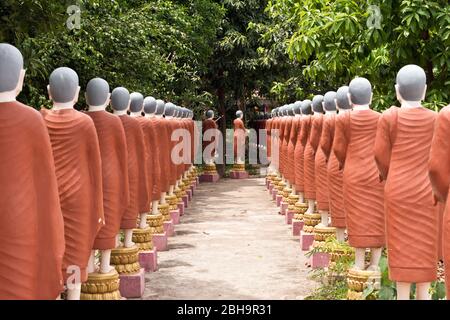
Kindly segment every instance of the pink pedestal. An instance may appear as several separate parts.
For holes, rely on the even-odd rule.
[[[127,275],[128,274],[119,275],[120,283],[119,290],[122,297],[127,298],[139,298],[143,295],[145,287],[145,272],[142,267],[139,272],[135,274]]]
[[[292,221],[293,229],[293,236],[298,237],[299,237],[302,230],[303,230],[304,222],[299,220],[294,220]]]
[[[302,230],[300,237],[301,247],[303,251],[309,251],[311,246],[313,243],[314,239],[314,235],[309,233],[304,233]]]
[[[283,197],[282,196],[277,194],[275,200],[276,198],[276,204],[279,208],[281,206],[281,202]]]
[[[218,174],[204,174],[199,177],[199,181],[202,182],[212,183],[216,183],[220,178]]]
[[[192,194],[192,198],[194,195],[196,186],[193,184],[192,186],[191,184],[191,189],[190,189]]]
[[[184,204],[184,207],[187,208],[188,206],[189,199],[189,195],[187,193],[187,195],[182,197],[182,200]]]
[[[168,221],[164,222],[164,229],[168,237],[170,237],[174,236],[175,232],[174,227],[174,225],[172,221]]]
[[[270,183],[270,181],[266,178],[265,180],[266,188],[269,189]]]
[[[249,177],[249,176],[248,172],[244,171],[231,171],[230,174],[230,178],[233,179],[248,179]]]
[[[170,213],[171,218],[174,225],[176,225],[180,223],[180,211],[178,210],[171,210]]]
[[[183,217],[185,209],[185,205],[183,201],[179,203],[178,204],[178,209],[181,217],[182,215]]]
[[[269,189],[268,187],[269,191],[269,194],[272,195],[273,193],[273,184],[269,184]]]
[[[168,249],[168,237],[166,233],[162,234],[153,234],[152,236],[153,244],[157,251],[167,251]]]
[[[191,201],[192,200],[193,192],[190,188],[189,190],[187,190],[188,201]]]
[[[291,225],[292,223],[295,212],[287,210],[285,217],[286,224]]]
[[[310,258],[310,262],[312,269],[314,269],[325,268],[329,266],[330,260],[330,256],[328,253],[324,253],[319,252],[312,254]]]
[[[275,188],[273,189],[271,195],[272,193],[272,198],[275,202],[276,201],[277,191]]]
[[[286,215],[286,214],[289,204],[285,202],[281,201],[280,204],[280,214],[282,215]]]
[[[154,249],[150,251],[144,251],[139,253],[139,262],[141,267],[147,272],[154,272],[158,270],[157,259],[157,249]]]

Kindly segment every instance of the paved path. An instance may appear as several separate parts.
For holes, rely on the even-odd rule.
[[[283,217],[277,214],[277,208],[269,199],[264,183],[264,179],[251,179],[247,180],[223,180],[215,184],[201,184],[197,190],[194,198],[182,219],[182,224],[176,226],[176,236],[169,239],[170,251],[159,253],[159,271],[146,276],[146,288],[144,299],[300,299],[308,296],[316,285],[314,281],[307,279],[308,271],[305,266],[306,259],[299,247],[299,242],[292,237],[291,227],[283,223]]]

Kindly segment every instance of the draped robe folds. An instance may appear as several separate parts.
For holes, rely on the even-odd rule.
[[[205,133],[209,130],[217,130],[217,126],[216,122],[212,119],[208,119],[204,120],[202,125],[203,141],[202,143],[203,147],[203,152],[206,150],[204,149],[212,143],[214,147],[210,154],[203,155],[205,159],[203,160],[209,160],[214,158],[217,146],[218,140],[217,142],[215,136],[213,133],[211,140],[212,141],[205,141]]]
[[[302,121],[302,127],[301,140],[303,145],[305,146],[304,151],[304,195],[307,200],[315,200],[316,196],[315,179],[315,157],[314,150],[311,144],[311,138],[312,116],[306,116]]]
[[[311,132],[311,146],[313,147],[315,154],[315,165],[314,169],[315,175],[315,183],[317,206],[317,210],[329,211],[329,201],[328,178],[328,172],[325,154],[320,146],[324,119],[324,115],[320,114],[313,117],[313,122]]]
[[[121,121],[118,117],[105,111],[98,111],[96,112],[87,112],[87,115],[93,120],[96,130],[98,138],[102,163],[103,195],[103,203],[105,219],[105,224],[97,235],[93,248],[101,250],[112,249],[116,247],[116,237],[120,229],[122,218],[126,211],[129,203],[129,192],[128,165],[127,161],[128,155],[125,134]]]
[[[246,131],[244,123],[241,119],[235,119],[233,123],[234,125],[234,131],[233,135],[234,145],[234,158],[237,159],[238,155],[238,151],[242,153],[243,158],[245,159],[245,143]]]
[[[331,218],[331,226],[338,228],[345,228],[346,226],[344,206],[343,195],[343,174],[341,170],[339,170],[339,164],[335,155],[332,151],[335,133],[335,127],[338,115],[326,115],[323,126],[320,146],[324,154],[327,165],[327,171],[329,198],[329,206]]]
[[[160,170],[161,170],[158,156],[159,152],[159,145],[157,142],[157,133],[152,123],[148,118],[142,117],[136,118],[139,122],[143,131],[144,136],[144,140],[146,148],[146,154],[147,154],[145,163],[147,167],[148,181],[148,187],[149,197],[150,201],[159,201],[161,196],[160,179]]]
[[[90,117],[73,109],[55,110],[46,110],[42,109],[41,113],[48,130],[52,147],[61,206],[64,222],[65,249],[62,269],[64,280],[72,275],[73,267],[79,268],[82,283],[88,279],[86,270],[88,262],[97,234],[105,222],[103,203],[102,166],[99,143],[94,123]]]
[[[304,144],[302,141],[303,122],[304,117],[296,118],[297,124],[297,135],[295,147],[294,152],[294,165],[295,185],[297,191],[303,193],[304,191]]]
[[[442,234],[439,239],[440,247],[442,247],[442,251],[445,269],[445,281],[446,285],[447,299],[450,299],[450,209],[448,199],[450,180],[450,138],[450,105],[441,110],[438,116],[435,129],[430,152],[429,166],[429,175],[431,182],[435,202],[439,202],[441,206],[445,206],[445,211],[443,215],[441,226]]]
[[[48,131],[39,113],[33,109],[18,102],[0,102],[0,152],[2,163],[0,171],[0,299],[23,300],[54,300],[62,290],[62,265],[65,245],[63,216],[61,212],[55,166]]]
[[[401,108],[393,107],[383,113],[379,121],[377,137],[375,144],[375,157],[379,170],[381,179],[386,181],[384,194],[385,200],[386,228],[387,247],[388,251],[389,276],[391,280],[401,282],[417,283],[434,281],[437,276],[437,265],[439,222],[439,209],[433,202],[432,188],[428,173],[428,163],[436,116],[436,112],[423,108]]]
[[[384,184],[380,181],[377,167],[374,156],[374,147],[380,113],[370,110],[354,110],[349,113],[342,114],[336,124],[333,149],[339,163],[339,167],[344,169],[343,176],[343,194],[349,243],[353,248],[379,248],[384,246],[385,242],[384,192]]]
[[[146,149],[145,151],[144,136],[139,123],[136,119],[127,115],[123,115],[118,117],[122,123],[126,137],[128,157],[128,167],[129,191],[130,199],[129,204],[122,218],[121,225],[121,229],[130,229],[136,227],[137,219],[138,214],[148,213],[149,209],[149,204],[147,178],[147,170],[145,165]]]
[[[298,120],[301,118],[295,117],[291,117],[291,123],[290,127],[288,140],[287,145],[287,163],[286,176],[288,181],[293,185],[295,185],[295,161],[294,163],[296,140],[297,140],[298,124]]]
[[[168,192],[170,184],[170,178],[171,146],[171,135],[170,126],[167,119],[160,117],[156,117],[148,119],[157,135],[155,142],[159,151],[158,154],[154,154],[159,158],[160,174],[159,179],[160,183],[159,188],[161,192]]]

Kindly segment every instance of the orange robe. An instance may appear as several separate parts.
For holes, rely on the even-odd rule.
[[[139,123],[136,119],[126,115],[123,115],[118,117],[122,123],[126,137],[128,157],[127,161],[128,165],[129,191],[130,199],[129,204],[122,218],[121,225],[121,229],[130,229],[136,227],[138,214],[143,213],[148,213],[149,209],[149,204],[147,179],[147,175],[145,163],[145,151],[144,136]]]
[[[428,174],[428,163],[436,116],[436,112],[423,108],[400,109],[393,107],[385,112],[380,118],[375,146],[375,157],[379,170],[381,179],[385,180],[386,236],[388,253],[389,275],[391,281],[417,283],[434,281],[437,276],[437,264],[439,221],[438,217],[439,213],[438,207],[434,205],[431,184]]]
[[[161,192],[168,192],[170,185],[170,173],[171,151],[170,147],[171,145],[171,134],[167,119],[155,117],[148,119],[157,134],[155,141],[157,145],[158,150],[158,154],[155,155],[159,157],[159,161],[160,171],[159,169],[160,177],[159,175],[160,184],[159,188]]]
[[[87,115],[93,119],[98,138],[102,163],[103,195],[103,201],[105,220],[105,224],[97,235],[93,248],[101,250],[111,249],[116,247],[116,237],[120,229],[122,218],[127,209],[129,202],[129,189],[128,170],[126,141],[125,134],[121,121],[118,117],[105,111],[98,111],[96,112],[87,112]]]
[[[291,123],[289,133],[287,148],[287,165],[286,176],[288,180],[291,184],[295,185],[295,164],[294,160],[295,154],[295,149],[298,132],[298,123],[300,119],[299,117],[291,117],[290,123]]]
[[[282,176],[285,178],[285,167],[286,163],[285,142],[285,138],[286,124],[287,120],[286,117],[281,117],[279,123],[279,147],[280,153],[279,166],[279,170]]]
[[[18,102],[0,102],[0,152],[2,163],[0,172],[0,300],[35,300],[39,299],[54,300],[62,290],[62,275],[61,270],[64,251],[64,229],[63,218],[60,205],[53,155],[47,130],[40,114],[33,109]]]
[[[329,202],[331,218],[331,226],[338,228],[346,228],[343,194],[343,174],[341,170],[339,170],[339,164],[335,155],[332,151],[335,133],[335,125],[338,116],[334,115],[326,115],[323,125],[321,141],[320,146],[325,156],[327,164],[328,182]]]
[[[311,145],[315,152],[315,166],[314,170],[315,174],[315,184],[316,192],[317,208],[318,210],[329,211],[329,202],[328,179],[328,171],[325,154],[324,155],[323,149],[319,147],[321,140],[324,118],[324,115],[320,114],[313,117],[313,122],[311,132]]]
[[[383,247],[385,243],[384,195],[384,184],[379,180],[378,169],[374,157],[374,146],[380,114],[372,110],[354,110],[349,113],[345,113],[336,124],[334,146],[334,152],[339,162],[340,168],[344,168],[343,176],[344,186],[344,205],[350,246],[357,248],[376,248]]]
[[[295,120],[297,123],[297,135],[295,147],[294,152],[294,165],[295,185],[297,191],[303,193],[304,191],[304,143],[306,140],[302,142],[303,121],[304,117],[300,117]]]
[[[211,159],[214,158],[215,152],[216,147],[217,149],[217,142],[213,134],[211,141],[205,141],[204,134],[205,136],[206,131],[211,130],[219,128],[218,127],[216,123],[213,119],[207,119],[205,120],[204,120],[202,125],[203,139],[203,151],[204,153],[206,147],[211,144],[213,144],[214,148],[212,149],[210,154],[206,155],[205,156],[205,160]]]
[[[311,144],[311,138],[312,116],[304,116],[302,119],[302,126],[301,141],[304,146],[304,195],[307,200],[315,200],[316,196],[315,181],[315,176],[314,172],[315,168],[315,157],[314,150]]]
[[[243,155],[245,159],[245,141],[246,134],[244,122],[240,119],[235,119],[233,123],[234,125],[234,132],[233,136],[234,140],[234,157],[236,161],[238,154],[238,147],[239,143],[241,146],[239,149],[239,151],[244,153]]]
[[[63,276],[65,280],[73,274],[67,274],[68,266],[76,266],[80,269],[81,281],[85,282],[87,278],[86,267],[98,232],[105,222],[103,204],[102,167],[98,137],[92,119],[85,114],[72,109],[62,110],[40,110],[48,129],[52,147],[61,206],[64,222],[65,249],[63,263]]]
[[[146,148],[146,154],[147,154],[145,162],[147,167],[148,181],[148,187],[149,197],[150,201],[159,201],[161,197],[160,170],[161,170],[159,162],[159,145],[157,141],[158,136],[152,123],[148,118],[142,117],[136,118],[139,122],[143,131],[144,136],[144,140]]]
[[[429,175],[431,182],[435,201],[441,204],[447,203],[445,209],[442,226],[442,238],[439,239],[443,249],[443,256],[445,268],[445,279],[447,295],[447,299],[450,299],[450,208],[447,201],[450,190],[449,188],[450,182],[450,142],[449,138],[450,134],[450,105],[440,111],[437,121],[431,147],[429,165]]]

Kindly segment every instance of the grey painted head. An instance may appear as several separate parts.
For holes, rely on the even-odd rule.
[[[86,88],[86,101],[89,106],[102,106],[106,104],[109,97],[110,92],[110,88],[108,82],[101,78],[94,78],[89,81]]]
[[[240,110],[239,109],[236,113],[236,117],[239,118],[243,117],[243,112]]]
[[[147,114],[154,114],[156,109],[156,100],[155,98],[150,96],[151,97],[146,97],[143,102],[143,109],[141,107],[141,111],[143,110],[146,115]],[[138,110],[137,112],[139,112]]]
[[[70,102],[74,100],[75,96],[79,91],[79,79],[77,73],[73,70],[69,68],[65,67],[61,67],[56,69],[51,73],[49,81],[49,88],[51,96],[53,101],[57,103],[66,103]]]
[[[132,112],[138,112],[143,109],[144,103],[144,98],[142,94],[138,92],[132,92],[130,96],[130,111]],[[136,111],[131,111],[132,110],[138,110]],[[124,108],[123,110],[125,110]]]
[[[5,43],[1,43],[0,46],[0,92],[6,92],[14,90],[17,86],[20,79],[21,72],[23,69],[23,57],[20,51],[15,47],[11,45]]]
[[[169,117],[173,117],[175,113],[175,106],[174,104],[169,102],[165,104],[165,116]]]
[[[406,101],[423,101],[424,95],[426,88],[426,75],[424,70],[420,67],[416,65],[411,64],[405,66],[400,69],[397,75],[396,82],[400,94],[402,99]]]
[[[290,104],[288,107],[288,115],[290,116],[294,116],[295,114],[294,107],[295,109],[295,104]]]
[[[208,110],[206,113],[206,118],[209,119],[213,118],[214,116],[214,112],[212,110]]]
[[[156,101],[156,110],[155,114],[158,115],[164,115],[165,109],[165,105],[166,105],[164,101],[159,99],[157,100]]]
[[[352,104],[357,105],[367,105],[371,103],[372,95],[372,86],[370,82],[365,78],[360,77],[352,80],[349,85],[349,91],[350,97]]]
[[[296,101],[294,104],[294,112],[296,115],[300,115],[301,114],[301,110],[302,102],[300,101]]]
[[[336,97],[337,101],[337,107],[340,109],[344,110],[348,110],[352,108],[349,102],[348,95],[349,91],[349,87],[347,86],[341,86],[337,91]]]
[[[307,99],[302,102],[301,111],[303,115],[311,115],[312,113],[312,101],[308,99]]]
[[[113,90],[111,96],[111,107],[115,110],[126,110],[128,107],[130,103],[130,94],[128,90],[126,88],[122,87],[118,87]]]
[[[330,91],[326,93],[324,97],[324,107],[325,111],[336,111],[336,105],[335,101],[337,93],[333,91]]]
[[[324,112],[323,107],[323,101],[324,97],[321,95],[318,95],[314,96],[312,103],[313,112],[322,113]]]

